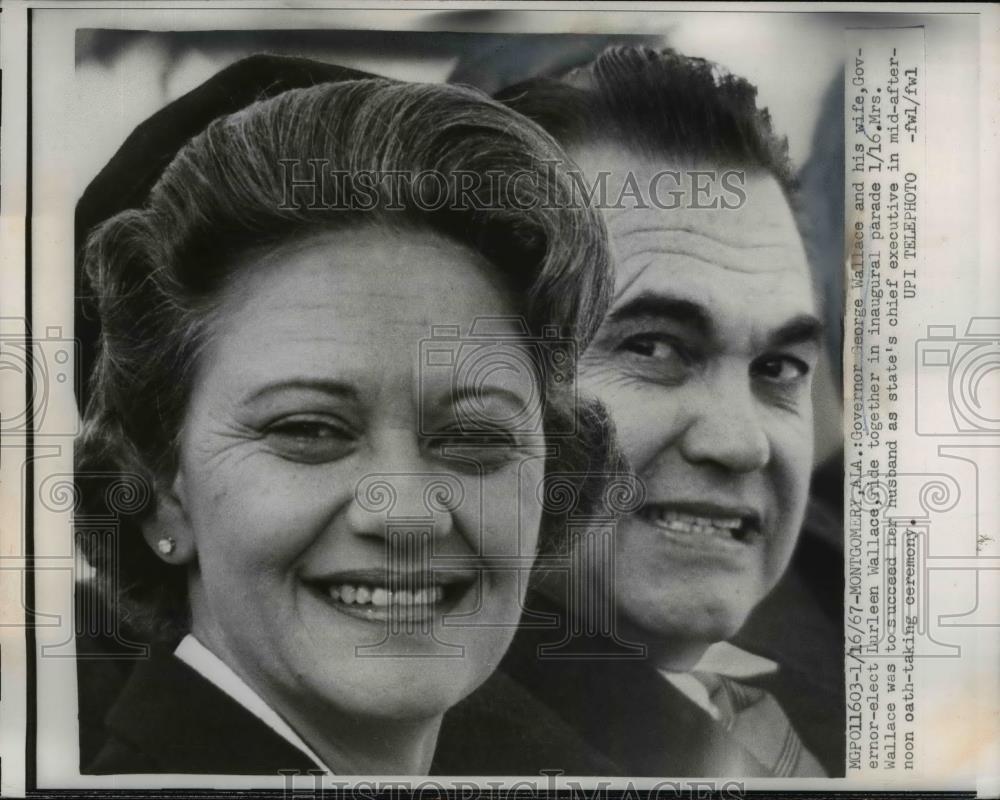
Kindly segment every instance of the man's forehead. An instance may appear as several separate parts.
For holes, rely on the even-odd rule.
[[[573,152],[588,187],[604,185],[602,208],[616,254],[625,259],[647,251],[676,249],[681,253],[690,253],[734,269],[761,271],[805,268],[805,254],[791,208],[777,180],[767,173],[743,168],[654,158],[603,145],[591,145]]]

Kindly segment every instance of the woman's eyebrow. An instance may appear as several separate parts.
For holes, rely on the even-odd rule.
[[[614,323],[641,318],[659,318],[689,326],[702,336],[707,338],[711,333],[713,328],[710,315],[704,307],[696,302],[667,295],[647,291],[636,296],[609,314],[608,321]]]
[[[303,378],[290,378],[269,383],[253,391],[245,398],[245,402],[252,402],[282,391],[293,390],[301,390],[319,392],[355,401],[359,397],[356,388],[351,384],[341,381],[325,379]]]
[[[514,391],[501,386],[486,385],[488,386],[476,385],[472,386],[459,386],[454,388],[451,394],[451,401],[457,403],[463,401],[477,402],[494,397],[501,399],[518,406],[524,406],[528,399]]]

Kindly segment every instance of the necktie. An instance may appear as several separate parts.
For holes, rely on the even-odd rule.
[[[761,773],[775,777],[825,777],[826,773],[814,756],[806,749],[783,710],[772,695],[764,690],[715,673],[694,672],[691,674],[705,685],[711,700],[721,713],[719,722],[747,753],[741,758],[739,754],[726,754],[719,774],[735,775]],[[755,763],[745,763],[747,756],[752,757]]]

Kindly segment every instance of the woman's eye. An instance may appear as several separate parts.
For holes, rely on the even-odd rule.
[[[346,426],[332,420],[317,418],[289,418],[272,424],[266,431],[267,442],[283,457],[309,463],[319,463],[335,460],[348,454],[354,446],[354,437]]]
[[[796,383],[804,378],[809,374],[810,368],[808,364],[800,359],[789,356],[769,356],[756,360],[752,367],[753,375],[773,383],[785,385]]]
[[[496,469],[512,460],[519,447],[518,438],[510,432],[501,430],[470,430],[460,429],[443,431],[427,437],[427,449],[437,458],[453,460],[457,463],[464,462],[470,466],[477,464],[487,470]]]

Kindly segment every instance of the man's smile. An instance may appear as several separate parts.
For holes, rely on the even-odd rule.
[[[637,513],[649,524],[671,534],[699,539],[707,538],[747,543],[762,536],[761,514],[751,509],[735,506],[725,506],[709,503],[673,502],[646,503]]]

